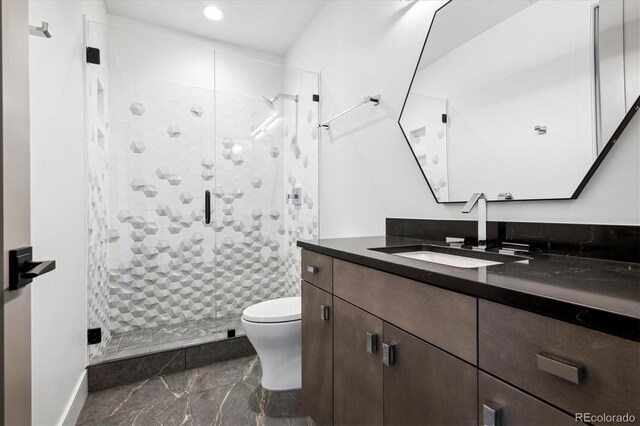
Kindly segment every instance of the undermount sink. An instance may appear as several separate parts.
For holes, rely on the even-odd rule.
[[[370,250],[383,252],[397,256],[433,263],[462,268],[475,268],[484,267],[514,262],[528,262],[528,258],[512,255],[505,255],[488,252],[481,252],[458,248],[454,248],[426,244],[422,245],[403,246],[393,247],[370,248]]]

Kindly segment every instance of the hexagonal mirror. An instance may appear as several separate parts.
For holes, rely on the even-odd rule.
[[[474,1],[452,0],[437,11],[431,24],[399,121],[409,145],[437,201],[441,203],[466,201],[473,193],[484,192],[489,200],[575,199],[640,105],[640,7],[637,0],[610,1],[538,0],[480,0]]]

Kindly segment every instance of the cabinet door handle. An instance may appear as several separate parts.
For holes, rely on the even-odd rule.
[[[377,352],[378,348],[378,336],[376,333],[368,332],[366,334],[366,350],[367,352],[372,354]]]
[[[396,344],[394,343],[383,343],[382,347],[383,349],[383,364],[389,366],[394,364],[396,356],[395,355],[395,350]]]
[[[314,274],[318,273],[319,269],[317,266],[313,265],[308,265],[306,268],[307,272]]]
[[[584,367],[573,364],[564,360],[561,360],[548,354],[541,353],[536,355],[537,367],[538,369],[578,385],[583,380],[584,376]]]
[[[326,305],[321,305],[320,308],[320,319],[323,321],[328,321],[330,317],[330,307]]]
[[[489,402],[485,402],[483,405],[483,426],[501,426],[501,416],[502,408],[496,404]]]

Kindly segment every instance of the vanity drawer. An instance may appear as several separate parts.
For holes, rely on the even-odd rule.
[[[574,425],[576,422],[573,417],[531,396],[526,394],[507,384],[480,371],[478,377],[478,394],[479,424],[486,425],[514,426],[518,425],[539,426]]]
[[[302,250],[302,272],[301,270],[302,279],[328,292],[332,292],[333,284],[333,272],[332,265],[333,259],[330,257],[306,250]]]
[[[484,300],[479,300],[479,367],[571,413],[584,413],[618,415],[633,414],[640,423],[640,344],[635,342],[539,315]]]
[[[477,299],[472,297],[445,290],[439,288],[340,260],[334,258],[334,294],[339,297],[416,336],[475,365],[477,360]]]

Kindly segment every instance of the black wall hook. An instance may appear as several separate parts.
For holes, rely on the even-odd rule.
[[[25,286],[31,283],[33,279],[38,277],[55,269],[56,265],[55,261],[43,261],[33,262],[32,257],[33,251],[32,247],[25,247],[9,251],[9,290],[16,290]]]

